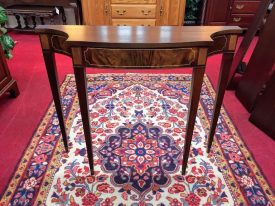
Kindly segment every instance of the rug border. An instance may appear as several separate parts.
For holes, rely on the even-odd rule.
[[[265,194],[269,201],[273,204],[275,204],[274,194],[272,188],[264,175],[263,175],[254,158],[250,155],[251,153],[247,147],[237,128],[231,118],[224,106],[222,106],[220,114],[221,114],[224,120],[229,127],[229,130],[231,130],[233,136],[239,149],[242,153],[245,158],[246,163],[249,167],[249,168],[255,176],[258,183],[264,190]],[[220,143],[217,143],[217,139],[215,134],[214,139],[216,143],[211,147],[216,147],[221,148],[218,150],[222,152],[222,156],[224,156],[224,153],[221,147]],[[212,84],[210,87],[206,87],[211,89],[209,91],[214,101],[215,97],[214,99],[216,93]],[[239,184],[228,162],[226,164],[232,175],[232,178],[234,178],[235,182]],[[207,128],[204,128],[209,130],[210,126],[210,122],[211,120],[207,118]],[[211,84],[211,83],[208,77],[204,82],[207,84]],[[247,156],[248,153],[251,160],[247,160],[248,154]],[[266,191],[267,188],[271,194],[268,194]],[[245,200],[247,204],[248,199],[246,197]],[[241,189],[238,185],[238,187],[241,192]],[[241,196],[245,197],[245,194]],[[205,109],[204,112],[205,114]]]
[[[4,187],[4,189],[0,194],[0,204],[1,204],[5,195],[5,194],[9,188],[11,183],[14,179],[16,174],[18,171],[18,167],[22,162],[24,158],[27,154],[26,154],[30,148],[31,147],[31,143],[38,130],[43,123],[47,118],[47,113],[48,115],[49,111],[54,109],[54,102],[52,96],[43,114],[34,130],[30,139],[27,144],[27,145],[15,166],[15,169],[12,174],[9,178],[8,184]],[[65,88],[64,82],[65,84],[67,80],[67,75],[66,75],[60,85],[60,92],[61,94],[64,92]],[[15,191],[13,191],[11,195],[8,196],[12,197]],[[22,178],[22,174],[21,172],[19,180],[20,179]],[[68,74],[68,76],[71,76],[73,74]],[[51,118],[54,113],[54,111],[52,115],[51,113]],[[37,145],[33,148],[35,149]],[[25,170],[27,168],[24,168],[24,172]],[[59,136],[61,135],[60,133]]]
[[[211,153],[217,162],[212,163],[215,164],[217,167],[222,165],[226,165],[228,171],[227,173],[223,173],[223,177],[227,186],[231,193],[231,194],[234,193],[235,197],[236,199],[233,198],[235,205],[239,205],[244,202],[247,203],[247,199],[244,196],[242,192],[238,182],[235,177],[232,171],[228,162],[226,161],[222,162],[222,163],[217,161],[223,158],[224,158],[224,154],[220,145],[214,144],[212,146],[212,150],[214,147],[216,151],[222,152],[219,154],[213,153],[214,152],[206,153],[206,155],[210,155]],[[204,128],[206,134],[204,142],[205,148],[207,147],[207,140],[208,132],[210,129],[210,123],[204,108],[203,107],[200,102],[200,108],[198,109],[198,113],[197,115],[198,117],[199,115],[201,123],[203,119],[203,121],[202,125],[206,126],[206,128]],[[243,201],[242,202],[238,201],[241,199],[236,198],[238,196],[236,193],[237,191],[233,190],[235,191],[232,190],[232,186],[230,185],[230,181],[235,183],[236,184],[238,188],[237,189],[240,194],[241,192],[241,196]],[[230,174],[232,176],[232,180],[228,178],[230,178]],[[210,91],[209,91],[210,93],[212,92]],[[214,97],[212,96],[211,96],[212,98]],[[215,137],[214,137],[215,139],[217,138]],[[201,118],[206,118],[204,119]]]
[[[42,180],[41,179],[41,184],[42,186],[44,182],[48,180],[53,180],[56,169],[57,168],[51,168],[51,165],[60,165],[59,159],[57,158],[62,157],[62,152],[64,152],[64,147],[62,143],[63,142],[61,138],[59,138],[53,151],[52,157],[56,157],[55,161],[54,159],[53,161],[51,157],[50,165],[49,163],[48,168],[46,171]],[[76,112],[75,113],[76,108],[73,107],[77,107],[79,103],[77,93],[74,98],[74,100],[72,100],[72,104],[67,118],[65,122],[68,134],[67,134],[69,137],[70,132],[74,119],[74,118],[71,119],[71,121],[69,121],[71,117],[73,117],[75,116]],[[37,205],[42,204],[39,202],[41,198],[43,200],[41,197],[45,196],[50,189],[52,184],[52,182],[49,182],[51,183],[46,185],[48,186],[39,187],[39,191],[38,189],[35,199],[34,197],[34,204]],[[72,77],[73,78],[75,77],[70,74],[65,77],[68,78],[68,83]],[[45,194],[40,194],[41,196],[40,195],[39,197],[39,193],[43,193]],[[70,144],[69,145],[69,152],[70,150]],[[69,140],[68,143],[70,143],[71,142]],[[55,154],[60,153],[57,155]],[[47,179],[45,178],[48,177]]]
[[[242,136],[239,130],[235,125],[236,125],[236,123],[230,116],[228,110],[224,104],[222,104],[222,108],[225,112],[229,119],[233,124],[236,131],[236,132],[240,138],[241,138],[243,142],[245,147],[251,155],[253,162],[255,162],[256,165],[260,172],[261,176],[263,176],[268,185],[271,189],[271,190],[273,193],[274,196],[275,194],[275,188],[273,188],[270,182],[267,178],[262,169],[262,168],[255,159],[254,155],[251,151],[247,145],[247,144],[242,137]],[[206,75],[208,80],[212,87],[214,93],[216,93],[216,90],[213,88],[215,88],[213,83],[210,78]]]

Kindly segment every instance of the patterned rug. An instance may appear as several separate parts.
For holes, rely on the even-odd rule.
[[[201,98],[186,176],[181,175],[181,161],[184,142],[188,100],[191,81],[191,75],[123,74],[99,74],[88,76],[89,104],[95,160],[95,176],[89,176],[89,171],[81,120],[73,75],[68,75],[62,86],[62,95],[67,128],[69,132],[70,152],[65,154],[53,103],[49,108],[32,139],[11,181],[1,199],[0,205],[93,205],[104,206],[123,205],[139,206],[168,205],[172,206],[201,205],[205,206],[216,205],[275,205],[274,194],[261,173],[224,109],[221,111],[215,143],[210,154],[206,154],[206,138],[213,106],[214,91],[207,77],[205,77],[202,91]]]

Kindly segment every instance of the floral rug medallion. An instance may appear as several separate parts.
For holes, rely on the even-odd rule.
[[[117,130],[118,135],[111,135],[103,146],[99,150],[101,162],[103,162],[103,167],[106,172],[113,172],[111,178],[113,183],[118,186],[123,185],[126,189],[125,185],[130,186],[126,192],[133,190],[138,194],[142,195],[148,191],[154,191],[156,188],[167,187],[171,181],[169,173],[175,172],[179,165],[179,157],[181,153],[181,148],[178,147],[173,139],[167,135],[163,135],[161,129],[158,127],[151,127],[142,123],[138,123],[134,125],[126,127],[122,127]]]
[[[216,205],[274,205],[274,194],[258,168],[224,109],[222,109],[217,129],[215,143],[210,154],[206,154],[206,138],[212,113],[214,92],[209,80],[205,77],[201,95],[201,99],[195,127],[186,175],[181,176],[181,168],[187,115],[188,111],[189,90],[191,83],[191,75],[115,74],[100,74],[96,75],[88,75],[88,96],[91,125],[91,135],[93,143],[95,168],[95,176],[90,176],[81,119],[73,75],[68,75],[62,86],[62,97],[67,126],[69,133],[69,152],[65,154],[57,118],[52,104],[36,132],[19,165],[7,189],[1,197],[0,205],[67,205],[78,206],[82,205],[111,206],[119,205],[142,206],[174,206],[201,205],[205,206]]]

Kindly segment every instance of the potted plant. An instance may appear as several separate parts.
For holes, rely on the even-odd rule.
[[[1,44],[6,57],[7,58],[9,59],[12,58],[12,54],[11,51],[14,47],[14,42],[12,38],[7,34],[7,30],[4,26],[8,19],[7,18],[6,12],[5,12],[4,8],[0,7],[0,42]]]
[[[199,13],[201,9],[201,5],[203,1],[201,0],[187,0],[186,3],[186,10],[185,19],[185,23],[189,25],[196,24],[197,24],[200,18],[200,14]]]

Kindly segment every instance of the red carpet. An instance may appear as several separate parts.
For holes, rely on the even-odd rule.
[[[1,172],[0,181],[0,192],[2,192],[9,180],[34,131],[52,99],[43,61],[39,40],[37,36],[29,35],[16,34],[12,36],[18,43],[14,51],[14,58],[9,61],[10,70],[14,78],[17,80],[21,94],[17,99],[11,99],[6,97],[0,98],[0,168]],[[249,114],[242,106],[236,98],[232,91],[226,93],[224,104],[232,119],[248,147],[265,175],[269,181],[273,188],[275,188],[275,164],[274,160],[275,156],[275,142],[258,129],[248,121]],[[65,74],[73,73],[70,59],[59,54],[57,57],[60,81],[63,81]],[[217,81],[220,56],[216,56],[209,59],[206,72],[215,86]],[[178,70],[169,71],[161,70],[153,70],[157,73],[182,73]],[[107,72],[111,70],[102,70],[90,69],[90,73]],[[148,70],[137,71],[137,70],[130,72],[143,72],[148,73]],[[118,72],[126,72],[122,70]]]

